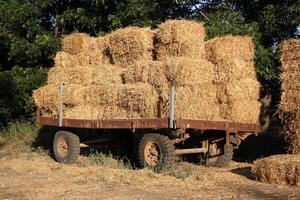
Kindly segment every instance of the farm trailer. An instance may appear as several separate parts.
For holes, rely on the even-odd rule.
[[[174,87],[171,87],[170,94],[169,118],[139,119],[100,119],[96,120],[63,118],[63,105],[62,101],[63,93],[63,84],[60,85],[59,112],[58,117],[46,117],[42,116],[39,107],[37,111],[36,123],[42,125],[58,127],[59,130],[55,134],[53,142],[53,151],[55,159],[59,162],[71,164],[76,161],[80,153],[80,148],[87,147],[92,143],[96,142],[99,140],[81,141],[78,131],[69,131],[77,128],[84,129],[106,130],[106,132],[114,130],[121,130],[128,129],[133,136],[137,156],[137,160],[140,167],[150,167],[154,169],[159,169],[171,163],[179,157],[183,155],[191,154],[202,162],[208,164],[220,167],[226,166],[232,158],[234,149],[238,148],[242,140],[253,134],[257,135],[261,130],[260,124],[242,123],[238,123],[226,121],[217,121],[174,118],[174,110],[175,104],[174,100],[175,92]]]

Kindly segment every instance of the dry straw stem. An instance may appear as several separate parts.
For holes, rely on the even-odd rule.
[[[285,112],[293,111],[294,110],[298,110],[299,113],[300,111],[300,88],[299,90],[293,89],[285,89],[282,93],[281,101],[280,105],[280,109]]]
[[[300,39],[291,39],[283,42],[280,47],[281,53],[281,60],[283,64],[283,68],[285,68],[284,63],[295,60],[298,61],[300,60]],[[299,65],[299,62],[298,63]]]
[[[195,21],[183,20],[167,20],[166,22],[159,25],[155,33],[154,39],[155,49],[155,54],[158,60],[163,60],[167,57],[174,56],[183,56],[191,58],[202,59],[200,58],[205,58],[205,49],[204,45],[205,31],[203,24]]]
[[[261,159],[260,159],[254,162],[254,165],[252,169],[252,173],[255,175],[258,180],[265,182],[281,185],[288,185],[300,187],[300,155],[276,155],[274,156],[269,157]]]
[[[209,84],[202,84],[204,85],[186,86],[176,87],[175,91],[175,117],[178,118],[194,119],[213,120],[221,120],[219,113],[219,109],[216,94],[216,89],[213,85]],[[160,109],[161,117],[168,117],[169,107],[169,91],[165,90],[163,93],[165,98],[161,100],[160,105]]]
[[[138,60],[152,60],[153,42],[153,31],[149,28],[128,27],[126,28],[117,30],[113,32],[107,36],[106,45],[107,49],[111,56],[114,64],[119,64],[125,67],[133,63]]]
[[[286,141],[288,145],[289,149],[288,149],[290,153],[295,154],[299,154],[300,152],[300,114],[299,110],[294,110],[292,111],[280,111],[280,116],[283,122],[283,134]]]
[[[48,84],[59,85],[61,82],[65,84],[74,84],[87,85],[92,84],[97,85],[115,83],[115,84],[119,83],[120,84],[122,83],[122,79],[121,75],[123,74],[124,69],[121,67],[116,65],[102,64],[92,65],[88,67],[77,67],[69,68],[55,67],[51,68],[48,74]]]
[[[243,61],[249,61],[247,62],[253,61],[254,57],[254,45],[252,39],[252,37],[240,36],[235,36],[227,35],[229,36],[215,38],[207,41],[205,44],[206,54],[208,60],[215,64],[219,62],[223,62],[227,60],[231,60],[235,59]]]

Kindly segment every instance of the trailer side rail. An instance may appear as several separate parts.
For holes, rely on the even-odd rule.
[[[258,124],[236,123],[232,122],[220,121],[198,120],[184,119],[174,119],[173,125],[171,126],[168,118],[146,119],[132,119],[96,120],[71,119],[64,118],[62,121],[62,127],[82,128],[105,129],[166,129],[172,127],[175,129],[180,129],[184,130],[188,129],[211,130],[225,130],[231,132],[253,132],[258,133],[261,129]],[[43,125],[55,126],[59,126],[59,118],[49,117],[36,117],[36,123]]]

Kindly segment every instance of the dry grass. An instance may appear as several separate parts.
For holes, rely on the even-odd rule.
[[[154,40],[155,48],[155,55],[158,60],[163,60],[167,57],[178,56],[182,56],[190,58],[200,59],[205,58],[205,49],[204,45],[205,31],[203,24],[195,21],[183,20],[168,20],[164,23],[160,24],[155,32]]]
[[[76,165],[64,165],[56,163],[47,157],[34,154],[29,159],[26,155],[15,158],[2,158],[0,161],[0,173],[1,177],[0,181],[1,189],[0,198],[5,199],[96,199],[143,199],[147,200],[154,199],[160,199],[164,200],[171,199],[215,199],[219,200],[230,199],[297,199],[300,193],[299,188],[277,187],[267,184],[261,183],[251,180],[243,175],[248,173],[244,168],[251,165],[236,165],[231,168],[220,169],[214,168],[209,168],[183,163],[178,164],[172,169],[161,174],[158,174],[146,169],[142,170],[132,170],[117,164],[110,159],[104,158],[97,158],[96,164],[86,164],[85,158],[81,158]],[[232,171],[238,171],[234,174]],[[28,184],[29,179],[31,184]]]
[[[300,187],[300,155],[277,155],[265,158],[255,161],[252,171],[255,175],[258,180],[265,182],[277,184],[282,185],[288,185]]]
[[[300,59],[299,53],[300,45],[300,39],[291,39],[283,42],[280,47],[281,53],[281,59],[282,67],[281,65],[282,74],[281,72],[282,88],[282,94],[280,106],[280,115],[283,121],[284,125],[284,135],[289,145],[291,153],[300,153],[300,95],[300,67],[299,63]]]
[[[106,39],[107,39],[106,45],[107,49],[111,56],[114,64],[119,64],[125,67],[139,60],[152,60],[153,40],[153,31],[149,28],[128,27],[126,28],[117,30],[108,35]]]

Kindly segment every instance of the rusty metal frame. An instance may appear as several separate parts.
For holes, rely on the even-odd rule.
[[[64,118],[62,121],[62,127],[82,128],[103,129],[169,129],[170,127],[168,118],[144,119],[125,119],[103,120],[96,120],[74,119],[70,119]],[[175,119],[174,122],[175,126],[174,129],[180,129],[184,130],[188,129],[211,130],[223,130],[229,132],[253,132],[255,133],[260,132],[261,128],[258,124],[252,124],[236,123],[220,121],[196,120],[179,119]],[[38,124],[52,126],[59,126],[59,119],[52,117],[46,117],[36,116],[36,123]]]

